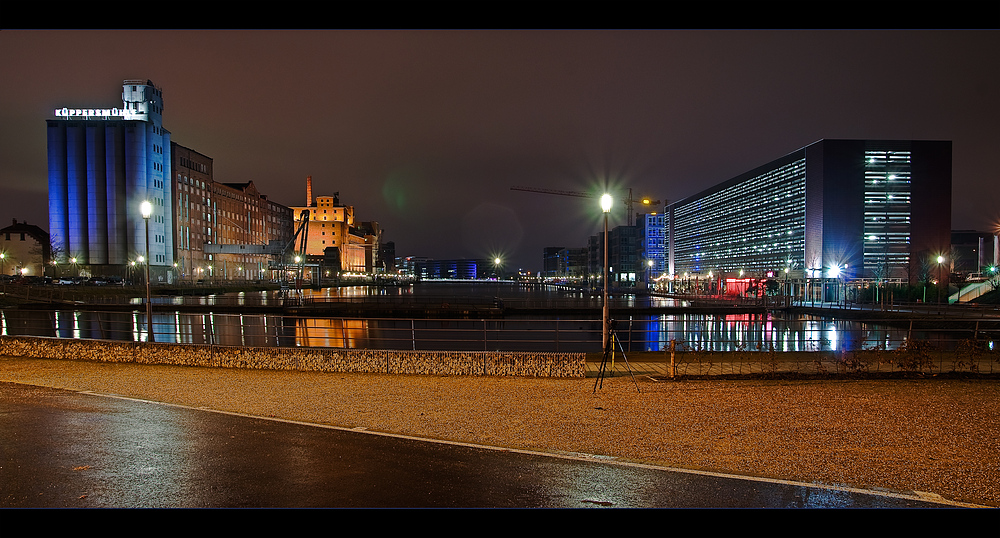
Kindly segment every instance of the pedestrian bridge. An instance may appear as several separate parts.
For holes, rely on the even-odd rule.
[[[992,284],[988,281],[978,282],[968,284],[964,286],[957,292],[949,296],[949,304],[968,302],[977,298],[993,289]]]

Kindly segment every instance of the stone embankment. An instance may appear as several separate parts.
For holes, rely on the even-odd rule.
[[[0,336],[0,356],[82,360],[104,362],[274,370],[399,374],[544,377],[585,377],[585,353],[488,352],[373,350],[332,348],[302,348],[256,347],[66,339],[36,337]]]

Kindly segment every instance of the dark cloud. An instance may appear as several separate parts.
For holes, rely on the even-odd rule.
[[[359,220],[378,220],[401,256],[470,257],[504,249],[512,265],[538,270],[543,246],[583,246],[600,225],[596,200],[510,191],[513,185],[584,192],[609,186],[665,200],[682,198],[822,138],[950,139],[954,141],[954,227],[988,229],[1000,219],[993,159],[998,144],[1000,36],[996,31],[708,31],[0,31],[0,122],[0,215],[47,225],[45,121],[56,106],[119,104],[122,79],[150,79],[164,91],[164,124],[176,141],[214,158],[217,180],[254,182],[273,199],[291,206],[303,203],[305,177],[312,175],[317,196],[340,192],[341,200],[355,206]],[[622,224],[623,208],[611,218]]]

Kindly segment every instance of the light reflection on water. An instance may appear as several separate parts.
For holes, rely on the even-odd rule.
[[[593,352],[601,349],[601,322],[597,319],[568,319],[548,316],[461,320],[304,318],[272,314],[236,314],[167,312],[153,314],[156,342],[253,346],[363,348],[381,349],[555,351]],[[635,316],[618,320],[616,334],[626,351],[665,351],[674,339],[680,348],[716,351],[751,350],[800,351],[853,350],[877,346],[895,350],[907,337],[907,330],[883,324],[808,316],[784,318],[779,314],[717,314]],[[389,287],[351,286],[313,290],[246,292],[199,297],[190,296],[153,298],[156,303],[177,305],[278,306],[289,300],[386,302],[466,302],[490,304],[497,295],[510,305],[595,307],[601,304],[601,295],[593,292],[493,282],[426,283],[417,286]],[[42,311],[0,310],[0,334],[133,341],[146,341],[148,329],[144,312]],[[688,306],[687,301],[662,297],[612,296],[616,309],[628,306]],[[915,331],[914,338],[923,339],[933,336]]]
[[[687,315],[683,316],[665,315],[642,321],[647,327],[642,331],[650,337],[643,351],[661,351],[669,348],[669,342],[672,337],[681,348],[714,351],[731,351],[735,349],[789,351],[825,351],[852,350],[881,346],[893,350],[905,340],[908,331],[870,323],[809,316],[793,319],[776,318],[772,315],[748,314],[731,314],[722,316],[702,315]]]
[[[309,318],[267,314],[211,314],[172,312],[154,314],[155,341],[159,342],[273,347],[317,347],[442,350],[575,351],[600,351],[600,320],[561,319],[550,317],[491,319],[381,319]],[[627,351],[663,351],[669,349],[670,341],[675,339],[679,349],[695,349],[715,351],[751,350],[799,351],[850,350],[880,346],[893,350],[906,339],[906,330],[868,323],[811,317],[784,319],[759,314],[637,316],[616,322],[616,335]],[[133,341],[145,341],[148,337],[144,312],[42,311],[7,310],[0,313],[2,334]]]

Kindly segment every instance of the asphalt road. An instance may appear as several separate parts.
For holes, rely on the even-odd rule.
[[[902,496],[681,471],[575,455],[540,454],[408,438],[207,411],[164,404],[0,382],[0,507],[115,507],[119,508],[198,507],[571,508],[601,507],[854,508],[932,507],[936,504]]]

